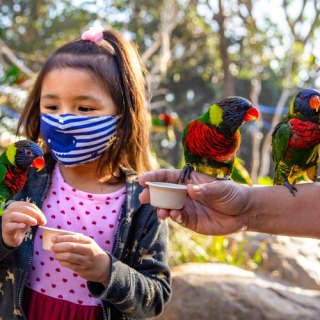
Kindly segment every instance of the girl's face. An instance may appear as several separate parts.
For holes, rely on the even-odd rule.
[[[40,102],[40,112],[43,113],[58,115],[63,114],[72,114],[86,116],[108,116],[117,114],[117,108],[109,93],[99,85],[98,80],[93,77],[89,72],[79,69],[65,68],[63,69],[56,69],[49,72],[45,77],[42,83]]]

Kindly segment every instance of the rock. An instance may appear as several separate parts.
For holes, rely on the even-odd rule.
[[[291,237],[277,236],[273,236],[265,234],[247,233],[245,235],[245,240],[247,244],[247,249],[252,257],[262,241],[268,243],[263,251],[262,260],[257,270],[257,271],[280,280],[283,280],[295,286],[307,289],[320,290],[320,244],[319,240],[314,239]]]
[[[173,296],[171,301],[167,306],[164,313],[159,319],[164,320],[184,320],[188,319],[203,320],[207,319],[222,320],[282,320],[286,319],[295,320],[318,320],[320,317],[320,293],[316,291],[300,289],[295,287],[290,287],[269,278],[260,276],[252,272],[228,265],[207,263],[201,264],[191,263],[178,266],[173,268]]]

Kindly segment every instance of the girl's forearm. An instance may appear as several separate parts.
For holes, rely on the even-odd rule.
[[[286,187],[282,186],[258,187],[254,187],[250,188],[249,204],[247,212],[248,216],[248,230],[252,231],[292,236],[296,236],[320,238],[320,183],[306,183],[297,185],[298,192],[293,196]]]

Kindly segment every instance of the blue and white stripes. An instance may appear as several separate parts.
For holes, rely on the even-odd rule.
[[[92,161],[96,159],[111,145],[115,138],[116,134],[116,127],[119,116],[110,116],[104,117],[100,116],[92,117],[80,116],[71,114],[53,115],[42,113],[40,117],[40,130],[43,137],[51,151],[54,158],[60,162],[67,166],[74,166]]]

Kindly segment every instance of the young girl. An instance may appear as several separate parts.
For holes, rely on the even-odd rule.
[[[48,58],[39,74],[21,117],[18,130],[23,124],[27,138],[41,143],[46,153],[46,168],[41,172],[30,172],[25,187],[6,208],[2,216],[0,239],[0,316],[1,320],[26,319],[56,320],[73,319],[123,319],[152,317],[161,313],[171,294],[169,269],[167,261],[167,225],[159,220],[150,206],[140,204],[138,198],[141,189],[134,174],[151,169],[148,142],[149,123],[145,103],[143,74],[140,61],[134,48],[114,31],[95,32],[90,30],[82,35],[82,39],[64,45]],[[55,237],[50,251],[42,250],[42,233],[38,225],[78,232],[73,235],[60,235]]]

